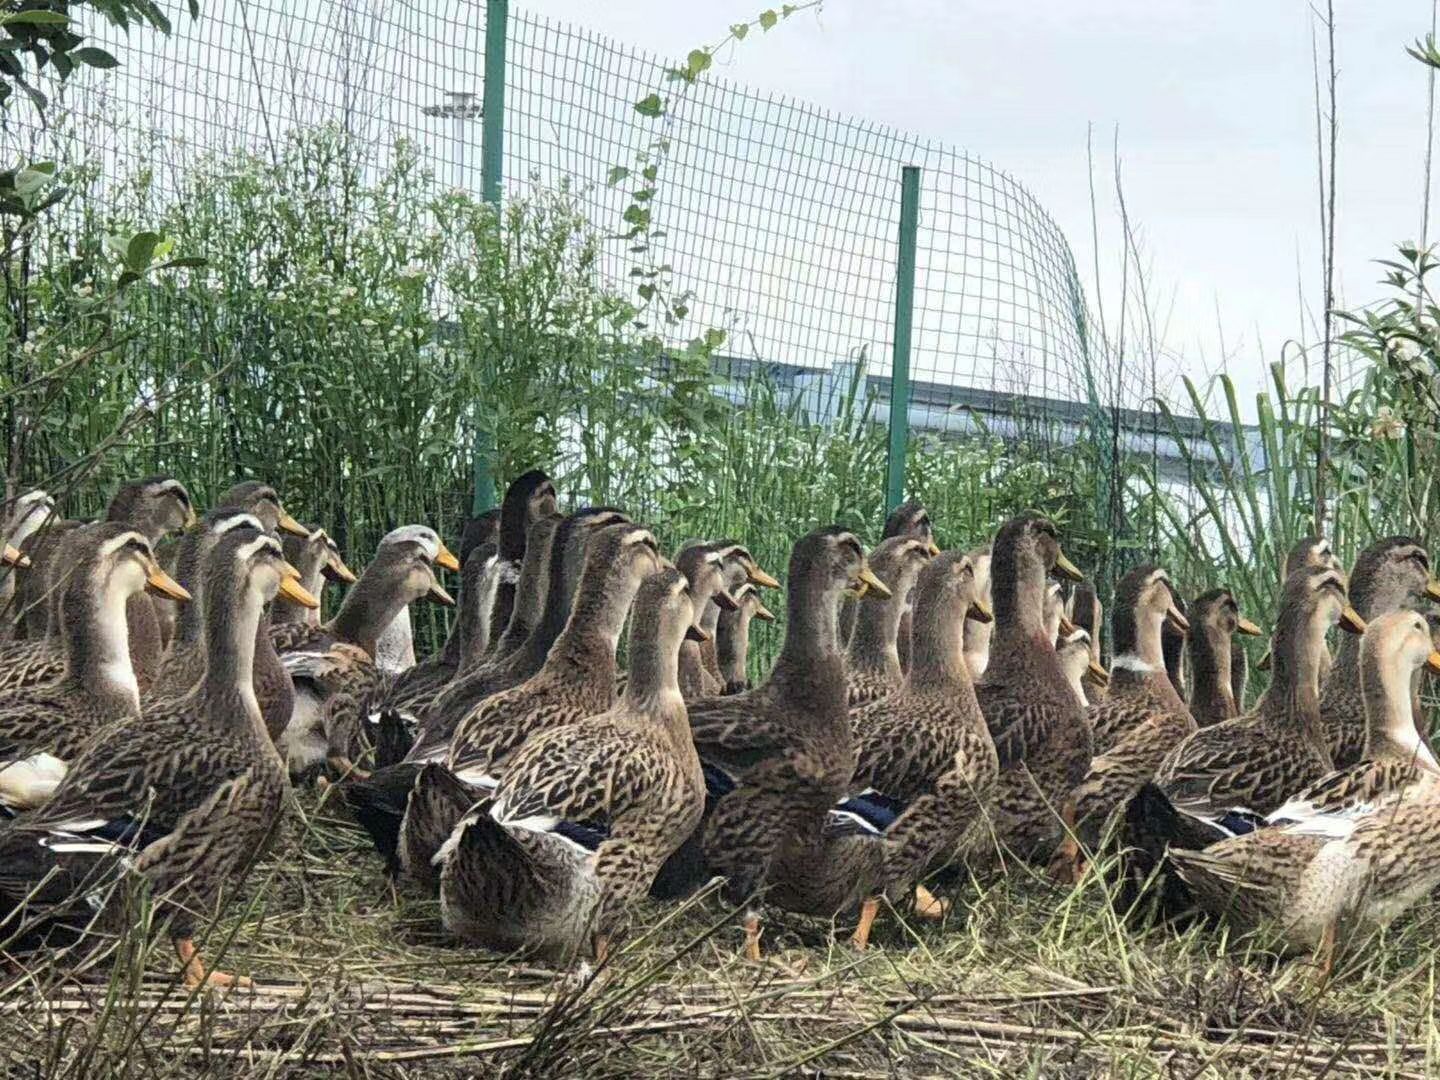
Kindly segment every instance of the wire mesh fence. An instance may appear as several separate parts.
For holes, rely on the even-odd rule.
[[[877,520],[883,510],[883,445],[896,300],[896,251],[902,166],[922,168],[908,418],[915,451],[930,439],[987,432],[1031,459],[1065,447],[1094,461],[1091,525],[1098,544],[1139,528],[1124,517],[1120,460],[1159,455],[1159,419],[1141,409],[1157,391],[1153,369],[1122,363],[1092,323],[1071,250],[1057,225],[1018,180],[975,156],[935,141],[706,75],[659,119],[641,115],[634,104],[668,83],[665,61],[583,30],[512,10],[508,21],[503,171],[508,194],[560,191],[599,238],[585,267],[617,295],[633,294],[637,259],[621,222],[636,185],[612,180],[659,139],[666,141],[645,257],[688,293],[682,317],[650,326],[668,348],[662,356],[612,346],[603,359],[644,369],[613,384],[591,371],[584,379],[634,414],[652,414],[653,430],[606,443],[593,439],[590,405],[559,418],[553,451],[577,495],[630,501],[679,533],[749,528],[808,515]],[[120,69],[74,79],[44,118],[20,105],[7,119],[4,137],[14,158],[56,158],[87,169],[92,191],[107,194],[111,218],[167,215],[182,228],[197,201],[196,168],[233,181],[248,160],[267,163],[269,182],[300,203],[329,163],[317,129],[342,133],[346,192],[405,182],[436,198],[480,189],[486,5],[417,0],[234,0],[206,5],[200,22],[181,21],[168,39],[91,27],[98,40],[124,59]],[[209,453],[156,440],[152,464],[225,474],[264,466],[298,485],[328,490],[311,498],[312,511],[365,519],[366,536],[413,512],[405,485],[388,476],[363,510],[341,488],[367,475],[361,447],[330,475],[305,458],[332,448],[282,434],[313,394],[241,438],[221,434],[215,399],[187,416],[209,432]],[[724,344],[706,357],[713,379],[700,423],[725,433],[724,447],[706,450],[656,403],[675,396],[672,355],[711,327],[725,330]],[[243,367],[256,387],[270,379],[279,316],[267,309],[212,349],[215,371]],[[441,517],[463,514],[471,417],[458,407],[422,436],[448,442],[436,468],[446,479]],[[452,273],[425,295],[431,316],[459,331],[419,352],[452,346],[481,367],[480,394],[504,376],[497,360],[476,359]],[[838,473],[823,498],[788,506],[757,505],[756,490],[784,490],[761,472],[819,465]],[[275,261],[262,234],[253,249],[220,254],[244,264],[266,297],[295,292],[265,278]],[[327,221],[386,211],[385,199],[325,195]],[[190,299],[160,315],[187,340],[210,330]],[[979,484],[967,521],[979,532],[989,505],[1019,496]],[[148,343],[156,386],[179,375],[153,358],[188,346],[174,335]],[[839,428],[851,451],[840,465],[833,444],[805,443],[812,424]],[[929,499],[946,498],[943,482],[912,465],[912,485]],[[332,349],[341,335],[312,328],[296,351]],[[757,428],[777,416],[801,424],[784,441]],[[429,210],[409,224],[420,230],[455,224]],[[414,252],[398,249],[388,254],[403,273]]]

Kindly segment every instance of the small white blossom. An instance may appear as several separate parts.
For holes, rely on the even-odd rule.
[[[1383,406],[1378,409],[1369,426],[1369,433],[1371,438],[1393,440],[1401,438],[1406,430],[1406,426],[1403,420],[1395,414],[1392,408],[1388,406]]]
[[[277,290],[271,294],[271,300],[278,302],[283,302],[288,298],[286,292],[282,290]]]
[[[417,261],[411,261],[404,266],[399,272],[400,277],[408,279],[418,279],[423,278],[426,274],[425,266]]]
[[[364,318],[360,320],[360,325],[364,327],[371,328],[375,327],[377,324],[375,320],[368,318]]]
[[[328,317],[336,317],[342,313],[338,307],[330,307],[326,313]]]
[[[347,286],[339,289],[339,296],[343,299],[348,299],[353,298],[358,294],[358,290],[352,286]]]

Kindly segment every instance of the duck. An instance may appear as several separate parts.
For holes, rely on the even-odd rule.
[[[280,537],[286,560],[300,572],[300,583],[312,596],[321,597],[327,581],[347,585],[356,583],[357,577],[346,564],[337,544],[323,528],[317,527],[309,530],[306,536],[300,537],[285,533]],[[271,624],[298,622],[317,626],[321,620],[321,611],[296,604],[285,604],[277,607],[271,614]]]
[[[422,598],[450,607],[455,602],[436,579],[434,568],[442,544],[432,530],[416,526],[401,539],[386,538],[332,620],[315,627],[302,623],[271,626],[272,641],[294,683],[295,705],[278,743],[294,774],[299,776],[327,759],[342,772],[355,767],[351,759],[372,699],[382,689],[384,676],[373,659],[378,639],[400,608]]]
[[[974,565],[967,553],[954,551],[935,556],[919,571],[914,586],[912,665],[899,691],[850,710],[850,725],[857,756],[847,799],[832,811],[825,844],[799,848],[803,865],[783,865],[773,899],[782,906],[798,906],[815,914],[836,915],[859,901],[862,915],[852,943],[865,949],[881,893],[897,900],[910,892],[938,856],[953,851],[987,811],[1000,773],[998,759],[964,658],[963,633],[968,617],[983,623],[993,617],[977,594]],[[921,888],[917,893],[917,914],[939,918],[945,908]],[[862,851],[866,841],[881,841],[870,857]]]
[[[539,520],[558,513],[558,497],[554,483],[543,470],[533,469],[520,475],[509,484],[501,503],[498,539],[500,578],[492,608],[488,637],[491,642],[498,641],[509,623],[517,598],[517,586],[531,526]]]
[[[190,595],[159,567],[147,536],[125,523],[103,522],[71,530],[63,540],[64,555],[71,570],[66,576],[64,598],[64,649],[60,674],[48,682],[0,695],[0,810],[7,814],[30,809],[49,796],[66,774],[67,764],[92,735],[116,720],[140,714],[140,691],[130,660],[126,612],[129,598],[147,589],[183,601]]]
[[[780,589],[780,582],[761,567],[747,547],[732,538],[714,542],[711,548],[724,570],[724,583],[727,592],[738,600],[740,590],[748,588]],[[728,677],[722,669],[719,653],[719,625],[723,615],[738,613],[724,611],[720,603],[712,602],[705,606],[700,622],[707,640],[696,643],[705,673],[706,692],[712,695],[723,694]]]
[[[1424,600],[1440,600],[1440,583],[1432,577],[1428,553],[1415,539],[1405,536],[1390,536],[1372,543],[1357,558],[1348,581],[1351,605],[1366,622],[1389,611],[1417,608]],[[1362,759],[1367,731],[1365,701],[1361,686],[1359,653],[1364,640],[1351,636],[1342,640],[1321,689],[1320,708],[1325,743],[1334,766],[1345,767]]]
[[[1174,748],[1157,771],[1158,787],[1178,811],[1212,828],[1236,809],[1263,816],[1279,807],[1290,795],[1331,771],[1331,760],[1323,739],[1319,709],[1319,676],[1327,631],[1333,624],[1352,634],[1364,633],[1365,621],[1348,604],[1344,575],[1328,567],[1305,566],[1286,580],[1272,644],[1273,682],[1254,713],[1198,729]]]
[[[203,683],[184,698],[121,720],[78,752],[56,790],[46,801],[0,832],[0,893],[20,903],[24,917],[89,925],[97,907],[114,922],[127,918],[128,904],[106,905],[120,879],[132,874],[145,881],[170,920],[169,932],[189,988],[249,985],[249,980],[207,968],[193,940],[195,912],[208,911],[233,890],[272,839],[287,790],[286,768],[267,735],[253,687],[253,652],[262,607],[279,593],[299,603],[319,603],[299,586],[277,540],[256,529],[236,528],[221,537],[205,559],[206,672]],[[158,570],[147,555],[149,577]]]
[[[24,611],[23,621],[27,638],[48,640],[40,654],[48,653],[49,664],[32,667],[29,683],[8,682],[9,686],[33,684],[54,678],[62,664],[63,646],[59,632],[50,635],[52,610],[45,598],[48,590],[63,594],[69,567],[53,557],[61,540],[80,523],[53,521],[27,538],[33,569],[17,581],[18,601]],[[108,505],[104,520],[127,525],[146,536],[153,547],[168,535],[194,523],[195,516],[189,493],[181,482],[172,477],[156,475],[121,484]],[[128,612],[132,668],[142,690],[149,688],[158,672],[163,654],[164,636],[151,595],[141,594],[132,597]]]
[[[451,681],[422,716],[407,761],[415,764],[446,759],[458,724],[475,706],[493,694],[516,687],[539,672],[569,620],[592,538],[605,528],[630,522],[624,513],[613,507],[586,507],[569,514],[548,533],[543,523],[534,540],[542,544],[546,535],[551,536],[549,554],[539,561],[549,566],[536,566],[533,580],[524,582],[527,591],[518,594],[513,614],[532,627],[521,637],[511,634],[512,644],[503,636],[487,661]],[[404,779],[407,790],[412,776]]]
[[[445,927],[465,940],[506,953],[519,950],[564,962],[590,948],[594,961],[604,963],[617,929],[644,896],[659,867],[701,821],[705,786],[678,680],[678,652],[681,641],[706,635],[698,621],[708,600],[693,594],[693,584],[676,568],[662,568],[646,576],[636,592],[630,637],[630,675],[624,696],[608,710],[560,729],[551,728],[532,737],[512,755],[497,789],[467,811],[435,858],[440,864],[440,906]]]
[[[988,665],[994,624],[971,619],[967,617],[964,638],[966,663],[973,681],[979,681]],[[988,608],[992,608],[991,575],[992,552],[989,544],[969,551],[975,573],[977,598]]]
[[[458,723],[449,747],[444,769],[469,789],[469,800],[435,798],[424,789],[440,775],[438,770],[420,770],[399,828],[398,863],[402,878],[424,886],[434,884],[434,853],[453,828],[460,812],[481,793],[495,790],[506,771],[509,759],[537,735],[604,712],[613,705],[618,641],[635,594],[646,577],[662,568],[663,559],[651,530],[626,521],[604,527],[592,535],[572,612],[539,672],[520,684],[485,698]],[[446,782],[445,792],[458,790]]]
[[[907,538],[921,541],[933,555],[940,551],[934,540],[934,527],[928,511],[919,500],[909,500],[898,505],[887,517],[881,533],[881,542],[897,538]],[[842,602],[840,629],[842,647],[849,649],[861,608],[854,597],[847,597]],[[897,651],[901,656],[903,665],[908,664],[910,636],[910,624],[907,616],[902,615],[900,627],[897,631]],[[902,608],[906,602],[902,597]]]
[[[145,700],[162,701],[186,695],[203,679],[206,658],[204,638],[203,593],[205,557],[223,535],[236,528],[264,531],[263,524],[253,513],[241,508],[218,508],[207,512],[202,518],[199,527],[186,531],[175,559],[175,580],[191,595],[191,600],[184,604],[170,644],[154,683],[143,696]]]
[[[1088,709],[1097,695],[1102,697],[1109,680],[1108,671],[1094,660],[1093,645],[1089,632],[1076,625],[1069,633],[1058,633],[1055,648],[1063,671],[1079,703]]]
[[[682,547],[675,557],[675,566],[690,584],[691,595],[700,606],[701,614],[698,619],[706,619],[709,608],[714,607],[716,613],[738,611],[739,605],[732,593],[731,577],[737,572],[726,567],[725,555],[713,543],[697,542]],[[678,668],[681,693],[687,700],[719,694],[722,686],[718,677],[707,665],[699,638],[704,636],[708,645],[710,631],[701,624],[706,633],[682,641],[679,646]],[[622,693],[628,678],[628,671],[617,675],[617,693]]]
[[[43,489],[33,489],[22,494],[13,501],[0,538],[4,543],[17,552],[27,539],[54,517],[56,506],[55,499]],[[16,588],[16,576],[4,569],[0,574],[0,611],[4,616],[0,621],[0,646],[13,638],[18,608],[15,602]]]
[[[769,678],[756,689],[734,695],[699,699],[689,705],[690,730],[707,776],[708,809],[699,847],[705,863],[726,880],[721,897],[734,908],[744,906],[745,956],[761,959],[760,891],[772,882],[772,868],[787,845],[819,842],[829,810],[846,794],[856,764],[849,724],[845,663],[838,632],[839,601],[843,590],[866,586],[866,596],[887,600],[890,591],[868,567],[860,540],[846,527],[829,525],[810,532],[795,544],[789,560],[785,640]]]
[[[412,626],[409,608],[403,605],[377,639],[373,657],[378,668],[388,676],[398,676],[413,667],[416,662]],[[411,525],[399,527],[386,534],[380,542],[381,546],[410,543],[435,544],[435,553],[432,560],[435,566],[455,573],[461,570],[460,562],[434,531],[424,526]]]
[[[910,594],[921,568],[930,557],[931,542],[902,536],[883,540],[869,555],[868,564],[872,573],[885,584],[890,594],[886,599],[865,604],[859,612],[847,650],[847,691],[851,708],[888,696],[898,690],[903,682],[905,669],[897,643],[902,621],[908,607]]]
[[[1094,846],[1111,814],[1124,807],[1135,793],[1154,776],[1156,769],[1179,742],[1196,730],[1196,724],[1164,665],[1164,629],[1168,626],[1181,635],[1189,633],[1189,622],[1179,610],[1176,591],[1166,570],[1153,564],[1142,564],[1125,573],[1117,584],[1112,621],[1112,638],[1116,652],[1111,664],[1109,685],[1105,701],[1087,708],[1086,717],[1093,733],[1095,754],[1084,778],[1069,795],[1064,814],[1073,825],[1057,849],[1050,866],[1051,876],[1063,882],[1078,881],[1082,868],[1081,845]]]
[[[996,747],[1001,770],[993,815],[996,839],[1022,859],[1051,853],[1064,828],[1059,810],[1090,765],[1093,744],[1090,728],[1054,649],[1058,626],[1046,625],[1047,581],[1052,572],[1073,581],[1083,580],[1079,571],[1063,553],[1056,525],[1042,514],[1027,512],[1005,522],[992,544],[991,587],[996,628],[985,673],[976,685],[977,699]]]
[[[1188,701],[1190,694],[1190,681],[1187,661],[1188,619],[1187,604],[1177,592],[1174,596],[1174,608],[1180,617],[1187,620],[1187,629],[1181,630],[1178,623],[1168,620],[1161,627],[1161,648],[1166,675],[1176,693],[1182,701]]]
[[[1207,727],[1240,715],[1244,692],[1242,683],[1238,693],[1234,675],[1235,635],[1258,637],[1262,635],[1260,627],[1242,615],[1234,591],[1222,585],[1204,592],[1193,601],[1189,620],[1191,631],[1188,637],[1188,650],[1192,680],[1189,706],[1191,714],[1198,726]]]
[[[523,648],[544,617],[552,573],[552,561],[556,540],[568,516],[557,513],[537,519],[530,526],[515,588],[515,598],[509,620],[480,659],[480,664],[490,668],[510,663],[515,654]]]
[[[1287,552],[1280,581],[1282,591],[1285,583],[1294,572],[1307,567],[1330,569],[1343,573],[1343,567],[1328,541],[1322,537],[1312,535],[1299,538]],[[1329,674],[1332,659],[1328,646],[1322,652],[1320,660],[1320,678],[1322,689]],[[1256,666],[1262,672],[1269,671],[1272,657],[1268,650],[1262,656]],[[1248,677],[1248,661],[1242,656],[1239,661],[1242,679]],[[1237,695],[1237,701],[1243,700],[1243,693]]]
[[[751,689],[748,667],[750,623],[756,619],[768,623],[775,623],[776,615],[765,606],[758,588],[748,581],[741,583],[734,594],[738,607],[733,611],[720,612],[716,623],[717,658],[722,680],[722,695],[731,695]]]

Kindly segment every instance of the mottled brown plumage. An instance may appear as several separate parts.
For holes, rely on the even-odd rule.
[[[739,605],[735,611],[719,613],[716,629],[717,660],[722,679],[722,693],[728,695],[751,689],[748,666],[750,624],[756,619],[766,622],[775,622],[775,615],[763,604],[758,588],[747,581],[740,585],[735,595]]]
[[[511,757],[493,801],[480,804],[456,831],[443,860],[441,903],[446,926],[470,940],[506,951],[521,947],[554,957],[572,956],[582,947],[587,930],[598,937],[597,953],[648,889],[661,865],[700,822],[705,788],[678,684],[678,650],[682,639],[701,615],[704,603],[679,569],[664,569],[647,577],[636,596],[630,646],[630,677],[625,696],[611,709],[561,730],[553,729],[533,737]],[[555,832],[561,822],[594,831],[594,853]]]
[[[1255,713],[1200,729],[1175,748],[1158,772],[1157,782],[1179,810],[1210,820],[1238,806],[1263,815],[1275,809],[1291,794],[1324,775],[1331,767],[1320,726],[1318,681],[1327,630],[1338,621],[1357,631],[1362,625],[1348,607],[1343,576],[1336,570],[1308,567],[1291,576],[1286,583],[1273,641],[1273,684]]]
[[[1192,674],[1192,690],[1189,703],[1191,713],[1199,726],[1206,727],[1240,715],[1244,686],[1237,697],[1235,671],[1235,635],[1259,636],[1261,629],[1240,615],[1237,601],[1232,591],[1223,587],[1208,591],[1195,600],[1190,613],[1191,630],[1188,647]]]
[[[997,838],[1022,858],[1050,853],[1062,833],[1061,809],[1064,798],[1083,777],[1092,757],[1092,734],[1054,650],[1054,630],[1045,624],[1046,577],[1054,567],[1078,577],[1072,565],[1064,559],[1054,524],[1039,514],[1023,514],[1003,525],[993,544],[991,584],[996,625],[986,672],[976,687],[977,698],[997,749],[1002,770],[994,815]]]
[[[191,983],[232,981],[205,973],[188,941],[196,917],[209,912],[221,895],[263,851],[278,820],[286,786],[284,767],[265,731],[252,683],[253,651],[261,610],[285,578],[280,545],[257,530],[237,528],[223,536],[206,559],[206,674],[204,683],[188,696],[121,723],[78,755],[54,796],[0,835],[3,890],[13,898],[33,888],[37,867],[52,872],[29,902],[36,916],[90,918],[90,901],[127,868],[146,880],[174,919],[171,928]]]

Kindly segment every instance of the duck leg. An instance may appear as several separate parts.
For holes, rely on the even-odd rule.
[[[761,924],[759,912],[752,910],[747,910],[742,921],[745,932],[745,956],[747,960],[758,962],[762,957],[760,942],[761,934]]]
[[[213,988],[219,987],[252,989],[256,986],[250,978],[219,971],[206,969],[192,938],[180,938],[175,940],[176,952],[183,965],[184,981],[187,989],[194,990],[202,987]]]
[[[863,951],[867,949],[871,931],[879,909],[879,899],[875,897],[869,897],[862,903],[859,923],[851,938],[852,946],[859,951]]]
[[[1067,799],[1062,808],[1061,815],[1064,828],[1064,838],[1052,856],[1048,869],[1049,876],[1059,885],[1073,885],[1079,882],[1085,870],[1085,862],[1080,847],[1076,830],[1076,800],[1072,797]]]
[[[923,919],[939,921],[944,918],[950,909],[950,903],[935,896],[923,885],[916,884],[914,892],[915,910],[916,916]]]
[[[1337,948],[1337,923],[1333,920],[1326,923],[1321,936],[1317,951],[1318,972],[1317,979],[1318,988],[1323,991],[1328,984],[1334,970]]]

